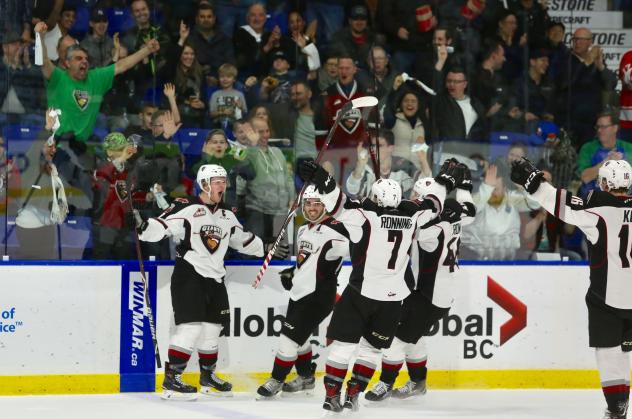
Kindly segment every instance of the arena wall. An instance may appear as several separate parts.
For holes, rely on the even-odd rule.
[[[3,286],[0,295],[0,394],[105,393],[152,390],[160,386],[163,370],[155,368],[151,336],[142,291],[142,281],[137,264],[96,264],[55,262],[51,264],[14,264],[5,261],[0,267]],[[456,300],[448,318],[434,326],[428,339],[429,359],[429,386],[433,388],[597,388],[599,384],[593,353],[587,343],[587,315],[584,298],[588,283],[588,266],[540,262],[536,264],[462,264],[455,286]],[[260,266],[256,260],[230,264],[226,278],[231,302],[231,324],[226,336],[221,338],[219,372],[234,382],[237,391],[253,391],[258,383],[268,376],[277,347],[282,314],[286,311],[288,297],[275,274],[288,265],[278,264],[271,266],[261,286],[256,290],[250,287]],[[169,285],[173,264],[147,263],[147,270],[163,364],[167,354],[169,329],[172,321]],[[312,338],[316,362],[322,372],[327,352],[324,323]],[[197,360],[192,358],[186,379],[196,382]],[[347,264],[340,275],[339,288],[345,287],[350,270]]]

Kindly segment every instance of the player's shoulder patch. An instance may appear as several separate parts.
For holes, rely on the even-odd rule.
[[[344,225],[343,223],[338,221],[333,218],[329,218],[325,220],[321,223],[321,224],[326,226],[348,239],[350,237],[349,233],[347,229]]]
[[[174,199],[168,208],[163,211],[159,218],[165,218],[169,216],[177,213],[190,206],[195,203],[191,198],[179,197]]]

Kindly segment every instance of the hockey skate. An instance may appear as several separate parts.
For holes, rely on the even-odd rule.
[[[627,401],[625,402],[621,402],[618,407],[619,407],[616,412],[612,412],[608,409],[607,408],[604,414],[604,419],[626,419],[627,415],[628,403]]]
[[[208,396],[227,397],[233,397],[232,388],[232,384],[221,379],[215,373],[215,367],[210,369],[202,368],[200,376],[200,393]]]
[[[262,385],[257,389],[257,400],[261,400],[270,399],[279,393],[284,385],[282,382],[275,379],[271,377]]]
[[[426,392],[426,380],[419,381],[415,381],[409,380],[404,386],[394,389],[392,393],[392,397],[399,399],[407,399],[414,396],[420,395],[424,395]]]
[[[392,391],[392,384],[388,384],[382,381],[378,381],[378,383],[373,387],[371,391],[367,392],[364,399],[372,404],[382,402],[386,400],[391,397]]]
[[[296,393],[304,391],[309,392],[315,388],[315,375],[316,364],[312,362],[311,369],[311,375],[307,376],[298,376],[292,380],[288,382],[283,384],[282,391],[285,393]]]
[[[323,404],[323,409],[326,411],[324,417],[329,413],[340,413],[343,409],[340,398],[341,394],[341,383],[336,382],[325,379],[325,384],[326,396],[325,400]]]
[[[352,378],[347,383],[345,399],[343,407],[346,409],[350,409],[351,412],[357,412],[359,409],[360,384],[360,383]]]
[[[163,391],[160,397],[166,400],[171,400],[188,401],[197,399],[198,396],[196,387],[189,385],[182,380],[182,374],[171,367],[169,363],[165,363],[165,377],[162,385]]]

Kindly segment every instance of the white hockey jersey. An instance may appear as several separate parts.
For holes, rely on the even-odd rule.
[[[242,253],[263,257],[263,244],[260,238],[249,232],[244,231],[242,226],[232,211],[222,205],[216,206],[204,204],[197,196],[190,198],[177,198],[159,217],[148,219],[148,226],[139,237],[143,241],[156,242],[169,235],[177,242],[177,257],[181,257],[192,265],[197,272],[204,277],[213,279],[218,282],[222,282],[225,275],[224,258],[229,246]]]
[[[388,208],[380,207],[369,199],[365,199],[361,202],[348,199],[338,188],[321,198],[329,213],[343,224],[349,232],[351,261],[353,266],[348,285],[353,287],[364,296],[375,300],[386,301],[400,301],[410,294],[404,275],[409,263],[409,252],[416,229],[436,217],[441,211],[446,192],[444,187],[437,184],[435,192],[422,201],[402,201],[397,208]]]
[[[332,218],[328,218],[317,225],[309,223],[301,226],[297,234],[297,255],[296,266],[290,292],[290,298],[295,301],[314,293],[321,294],[325,300],[334,300],[337,287],[337,277],[342,265],[342,258],[349,255],[348,232],[343,224]]]
[[[632,309],[632,196],[618,197],[606,192],[595,190],[590,193],[585,201],[562,189],[556,189],[544,181],[532,196],[550,213],[565,222],[579,227],[587,237],[590,266],[590,292],[609,306],[621,309]]]
[[[415,243],[411,250],[411,264],[412,288],[421,292],[437,307],[448,308],[453,304],[456,276],[459,268],[458,261],[458,256],[462,226],[469,224],[474,220],[475,210],[470,193],[463,190],[457,190],[457,200],[446,199],[442,215],[417,231]]]

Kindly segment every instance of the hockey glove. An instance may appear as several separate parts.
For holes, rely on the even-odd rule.
[[[450,193],[455,187],[457,183],[456,173],[458,161],[453,158],[452,159],[446,160],[441,167],[439,173],[434,178],[436,182],[442,185],[446,188],[447,193]]]
[[[142,234],[147,227],[149,223],[145,220],[137,209],[132,210],[132,221],[130,224],[131,227],[135,228],[138,234]]]
[[[279,272],[279,274],[283,288],[289,291],[292,287],[292,282],[294,274],[295,266],[290,267]]]
[[[299,167],[299,175],[304,182],[312,182],[321,194],[326,194],[331,192],[336,188],[336,183],[326,170],[321,166],[310,160],[301,163]]]
[[[285,243],[279,243],[276,248],[275,252],[273,256],[274,259],[283,259],[287,258],[290,252],[289,245]],[[268,243],[266,246],[266,253],[270,251],[270,250],[274,244],[273,241],[272,243]]]
[[[513,182],[524,187],[529,194],[533,194],[539,187],[544,177],[544,173],[532,164],[533,163],[524,157],[519,160],[513,161],[512,164],[510,177]]]
[[[473,187],[471,177],[471,173],[469,168],[463,163],[459,163],[456,168],[457,174],[457,182],[456,188],[466,190],[472,192]]]

